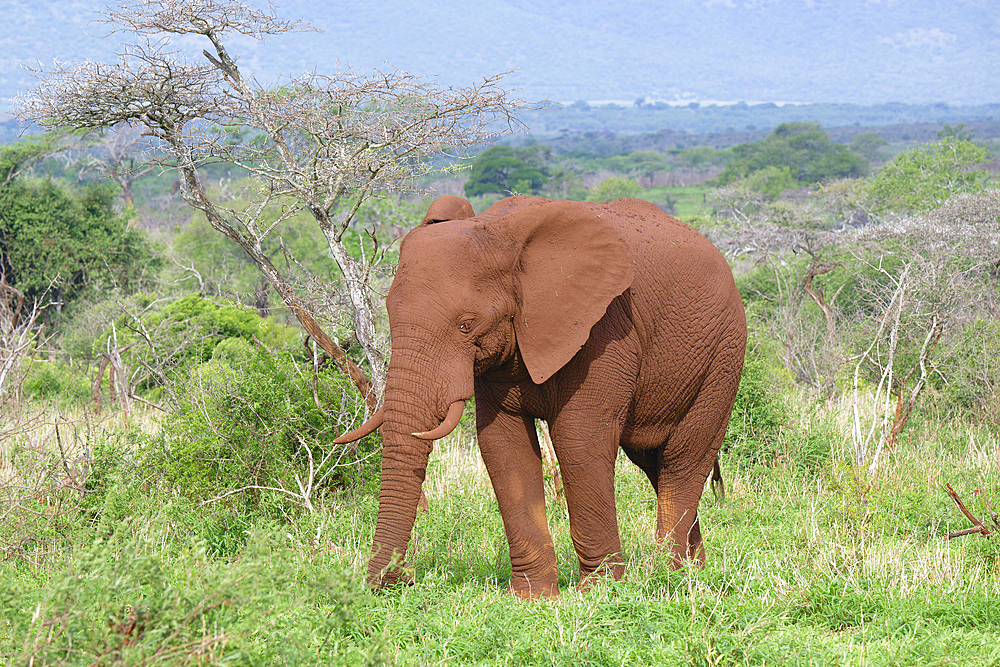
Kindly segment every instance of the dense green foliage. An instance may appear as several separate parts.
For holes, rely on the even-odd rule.
[[[229,338],[214,348],[214,360],[199,367],[179,387],[180,405],[163,429],[163,459],[161,463],[164,480],[192,499],[203,500],[221,491],[248,486],[282,488],[298,493],[297,477],[309,470],[318,485],[310,502],[321,502],[326,494],[350,487],[364,490],[377,468],[377,460],[369,457],[379,444],[377,433],[348,447],[333,445],[334,438],[353,428],[358,418],[364,416],[364,406],[349,380],[331,366],[315,374],[286,352],[273,353],[238,338]],[[249,489],[242,498],[255,507],[271,495],[259,489]]]
[[[985,179],[985,173],[974,168],[988,160],[989,152],[965,139],[949,136],[936,143],[919,146],[904,152],[894,158],[870,181],[868,192],[874,210],[878,212],[898,211],[909,212],[925,211],[939,206],[950,197],[965,192],[974,192],[982,189]]]
[[[623,177],[618,177],[612,176],[603,180],[594,187],[588,195],[588,200],[596,202],[607,202],[623,198],[633,198],[638,196],[642,188],[634,179]]]
[[[742,377],[726,434],[726,438],[721,455],[733,465],[749,468],[774,464],[783,430],[787,432],[791,427],[789,415],[782,396],[782,389],[787,390],[788,386],[779,380],[779,373],[768,362],[768,357],[751,341],[744,365]]]
[[[187,368],[193,363],[210,360],[213,356],[216,346],[229,339],[239,338],[247,344],[256,339],[269,346],[284,345],[299,337],[295,331],[261,317],[252,310],[234,305],[221,305],[194,294],[190,294],[157,307],[149,308],[141,321],[146,332],[156,331],[160,347],[176,350],[175,365]],[[137,323],[130,323],[127,314],[118,319],[120,327],[133,329],[133,336],[123,336],[123,342],[134,340]]]
[[[507,146],[494,146],[481,153],[473,162],[464,190],[467,196],[471,197],[491,193],[514,193],[526,195],[538,194],[547,181],[547,175],[544,165],[545,152],[538,146],[530,146],[522,148],[514,148]]]
[[[867,169],[866,161],[846,148],[833,143],[817,123],[787,123],[778,126],[768,137],[759,142],[733,147],[735,158],[718,177],[719,182],[724,185],[766,173],[768,177],[756,183],[756,189],[775,197],[783,190],[803,185],[809,185],[839,178],[862,176]]]
[[[127,220],[113,211],[113,192],[105,186],[91,186],[78,193],[50,181],[17,179],[0,190],[0,260],[8,282],[32,298],[41,295],[54,280],[54,299],[67,304],[90,290],[115,285],[127,291],[136,289],[162,265],[162,259],[154,253],[141,232],[128,226]]]

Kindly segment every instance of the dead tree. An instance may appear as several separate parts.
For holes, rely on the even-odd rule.
[[[4,405],[9,399],[16,402],[19,397],[19,392],[24,373],[21,367],[23,361],[31,355],[37,345],[40,334],[39,318],[49,305],[49,290],[45,291],[40,297],[29,302],[24,293],[7,283],[0,265],[0,405]]]
[[[415,178],[433,169],[428,158],[448,150],[449,154],[490,141],[500,131],[521,126],[516,114],[521,105],[500,86],[503,73],[466,88],[447,88],[397,70],[363,73],[347,70],[328,76],[309,74],[264,86],[243,72],[225,42],[235,33],[260,39],[280,33],[311,29],[307,24],[287,21],[232,0],[125,0],[103,15],[113,31],[132,34],[135,43],[124,47],[116,64],[88,63],[36,71],[43,84],[15,101],[17,117],[50,128],[98,129],[122,124],[141,128],[169,157],[164,164],[179,171],[181,193],[190,206],[203,212],[212,226],[242,247],[307,331],[353,381],[373,409],[381,394],[386,368],[386,345],[377,336],[371,283],[373,264],[355,259],[347,251],[342,238],[364,202],[387,191],[407,191],[414,187]],[[262,249],[262,241],[302,208],[308,211],[318,224],[341,271],[350,300],[354,333],[368,361],[369,376],[358,368],[316,320],[314,312]],[[228,208],[212,198],[195,176],[199,165],[223,160],[248,172],[250,189],[240,208]],[[167,49],[172,35],[201,36],[207,47],[195,62]]]

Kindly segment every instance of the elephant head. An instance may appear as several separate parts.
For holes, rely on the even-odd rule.
[[[635,271],[621,234],[589,208],[577,203],[528,198],[507,198],[476,218],[468,201],[453,196],[434,201],[423,223],[403,239],[397,271],[386,300],[392,343],[383,408],[363,428],[340,439],[348,441],[381,425],[384,447],[378,517],[368,575],[373,586],[392,584],[399,578],[399,568],[386,569],[395,556],[406,552],[433,439],[446,435],[457,423],[466,399],[473,397],[476,376],[501,367],[513,373],[527,373],[535,384],[545,383],[585,345],[594,324],[603,317],[610,302],[630,286]]]

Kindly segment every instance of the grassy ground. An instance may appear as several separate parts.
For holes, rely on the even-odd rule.
[[[573,588],[579,577],[563,505],[550,493],[549,516],[559,561],[562,598],[525,604],[504,594],[509,568],[505,536],[486,472],[468,434],[458,433],[437,444],[425,485],[431,509],[418,520],[408,557],[417,570],[416,585],[372,595],[361,584],[377,508],[372,495],[340,496],[315,514],[285,512],[292,521],[243,518],[218,506],[199,507],[152,481],[120,487],[106,481],[101,505],[80,510],[65,492],[43,502],[11,501],[20,445],[10,440],[2,454],[6,472],[5,520],[28,511],[51,516],[20,544],[5,523],[0,576],[0,665],[185,664],[310,665],[381,663],[435,665],[495,664],[638,665],[1000,665],[1000,552],[994,542],[974,535],[947,542],[945,533],[968,526],[942,488],[949,481],[978,514],[984,514],[976,488],[1000,499],[1000,441],[990,434],[960,426],[918,424],[869,484],[859,484],[850,451],[834,436],[828,458],[802,465],[803,444],[789,438],[772,467],[743,469],[724,459],[728,498],[719,502],[707,491],[700,508],[709,556],[704,569],[671,572],[656,553],[654,499],[645,479],[623,456],[618,470],[618,508],[628,569],[624,578],[581,594]],[[95,425],[92,438],[108,440],[121,426],[103,432]],[[121,477],[141,481],[142,470]]]
[[[645,189],[639,196],[651,202],[670,203],[673,207],[673,215],[681,219],[687,219],[694,216],[709,215],[713,209],[713,203],[710,197],[716,188],[702,184],[685,187],[666,187]]]

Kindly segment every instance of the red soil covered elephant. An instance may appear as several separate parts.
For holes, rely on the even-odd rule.
[[[544,508],[542,463],[534,419],[548,422],[564,485],[572,535],[585,585],[595,575],[621,576],[624,568],[615,506],[614,473],[618,446],[646,473],[657,496],[657,533],[676,567],[685,560],[704,561],[697,507],[724,436],[740,380],[747,334],[744,310],[728,264],[714,246],[694,230],[643,200],[622,200],[601,204],[518,197],[505,199],[477,217],[465,199],[444,196],[433,203],[422,224],[403,239],[397,272],[387,297],[392,347],[383,408],[345,442],[381,426],[384,445],[379,511],[368,575],[372,586],[390,585],[400,578],[401,568],[387,566],[406,551],[433,441],[454,429],[466,400],[475,395],[479,446],[495,491],[509,543],[512,568],[510,591],[525,598],[558,594],[556,559]]]

